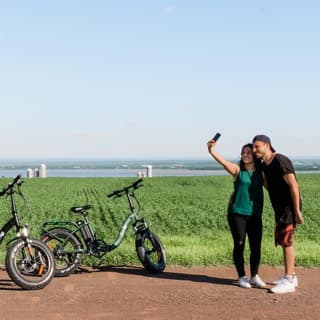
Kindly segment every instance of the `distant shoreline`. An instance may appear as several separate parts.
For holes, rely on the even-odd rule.
[[[70,169],[52,169],[48,168],[46,172],[46,177],[51,178],[97,178],[99,177],[104,178],[111,177],[117,178],[124,177],[136,177],[144,171],[140,169]],[[210,170],[206,170],[172,169],[158,169],[154,168],[152,176],[155,177],[168,177],[172,176],[183,177],[190,177],[213,176],[224,176],[229,174],[225,170],[219,169]],[[6,170],[0,169],[0,177],[5,178],[13,178],[19,174],[23,177],[27,177],[27,169],[8,169]],[[320,170],[296,170],[296,174],[320,174]]]
[[[15,160],[8,161],[0,160],[0,177],[9,178],[20,174],[24,177],[28,176],[27,171],[38,171],[42,163],[45,164],[47,177],[130,177],[145,176],[146,172],[147,166],[152,166],[152,174],[154,177],[171,176],[200,176],[223,175],[228,175],[217,162],[211,159],[205,160],[106,160],[100,159],[92,160],[77,159],[53,160],[53,159],[45,161],[33,159],[33,160]],[[300,158],[298,159],[293,159],[293,164],[297,173],[320,174],[320,158]],[[230,160],[236,162],[239,160]]]
[[[0,170],[25,170],[29,168],[33,168],[40,167],[41,164],[45,164],[48,170],[57,169],[134,169],[138,170],[144,168],[148,165],[152,165],[154,169],[176,169],[199,170],[220,170],[223,168],[217,162],[211,159],[201,159],[199,160],[195,159],[191,160],[187,159],[183,160],[176,159],[168,160],[147,160],[149,159],[135,160],[126,159],[121,160],[93,159],[34,159],[8,160],[0,159]],[[315,171],[320,170],[320,157],[300,157],[298,158],[292,158],[293,165],[297,171]],[[230,161],[237,162],[240,160],[238,159],[229,159]]]

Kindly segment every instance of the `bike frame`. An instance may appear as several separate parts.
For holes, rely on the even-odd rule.
[[[137,203],[139,204],[138,200],[133,192],[129,193],[130,192],[126,193],[127,200],[129,204],[130,209],[130,213],[124,221],[121,226],[117,237],[114,242],[106,246],[104,254],[118,248],[123,240],[126,233],[130,225],[132,225],[135,231],[135,234],[143,230],[147,230],[148,226],[144,218],[139,218],[138,213],[135,208],[133,202],[132,197],[136,199]],[[90,255],[89,243],[86,242],[82,234],[81,229],[87,227],[89,231],[92,240],[98,240],[94,231],[90,223],[86,212],[82,213],[84,219],[76,222],[70,221],[49,221],[43,224],[43,231],[49,234],[58,240],[60,240],[49,232],[54,229],[58,226],[69,230],[71,234],[75,236],[79,239],[80,238],[78,235],[80,230],[81,239],[83,238],[87,251]],[[67,242],[69,238],[66,238],[62,244],[63,245]],[[50,229],[46,229],[47,226],[53,227]],[[67,228],[71,226],[71,229]]]
[[[122,241],[127,230],[130,224],[132,225],[136,233],[142,230],[148,229],[148,226],[144,218],[139,219],[138,214],[134,206],[131,196],[135,198],[137,200],[134,193],[132,191],[131,195],[130,193],[126,193],[127,200],[129,204],[130,209],[130,213],[126,220],[124,222],[121,227],[117,238],[112,245],[116,247],[118,247]]]
[[[14,190],[11,189],[9,192],[11,205],[12,211],[11,210],[12,216],[12,218],[10,219],[1,227],[0,232],[0,245],[6,236],[9,231],[14,227],[16,227],[17,234],[21,228],[20,220],[19,219],[14,196]],[[12,242],[18,238],[19,237],[14,237],[16,238],[11,239],[7,244],[11,243]]]

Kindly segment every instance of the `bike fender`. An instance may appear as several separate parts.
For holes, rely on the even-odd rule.
[[[141,234],[141,235],[145,233],[149,233],[150,231],[150,229],[149,228],[144,226],[140,226],[135,232],[135,235]]]
[[[58,227],[60,226],[56,226],[52,227],[48,229],[42,228],[41,231],[41,236],[49,235],[54,231],[58,229],[60,230],[64,230],[75,235],[77,237],[75,233],[74,233],[75,231],[70,228],[62,226]]]
[[[16,241],[20,240],[24,240],[20,237],[15,237],[11,239],[6,243],[6,247],[7,247]]]
[[[58,229],[60,230],[64,230],[69,233],[72,234],[83,246],[83,243],[80,238],[75,231],[66,227],[54,227],[47,230],[46,229],[42,229],[41,236],[41,238],[45,237],[46,235],[51,236],[52,236],[52,232],[53,232]]]

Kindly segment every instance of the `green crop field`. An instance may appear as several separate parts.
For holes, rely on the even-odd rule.
[[[228,265],[232,264],[232,241],[226,220],[226,208],[228,199],[232,189],[232,179],[228,176],[213,176],[211,177],[173,177],[145,178],[143,187],[137,191],[137,195],[142,204],[141,215],[145,217],[153,230],[161,239],[166,249],[168,264],[193,266]],[[109,243],[115,239],[128,210],[125,198],[114,200],[107,198],[107,194],[134,181],[134,178],[49,178],[45,179],[26,179],[22,189],[29,205],[29,211],[24,208],[20,197],[18,201],[18,207],[21,211],[21,219],[23,223],[29,223],[34,237],[39,237],[42,223],[49,220],[76,220],[77,216],[69,211],[70,207],[79,205],[90,204],[94,206],[90,213],[91,220],[99,237]],[[298,266],[320,266],[319,258],[320,254],[320,238],[319,234],[320,222],[319,212],[320,206],[318,199],[320,180],[320,175],[314,174],[302,174],[298,176],[303,199],[303,211],[306,223],[296,229],[296,261]],[[262,253],[262,264],[271,265],[282,265],[282,249],[274,247],[273,240],[274,219],[267,192],[263,216],[264,230]],[[106,255],[104,259],[106,264],[140,264],[135,252],[133,230],[129,229],[124,241],[118,249]],[[10,216],[9,198],[1,197],[0,202],[0,214],[1,224],[5,223]],[[2,264],[5,251],[5,240],[0,249],[1,253],[0,258]],[[0,188],[6,186],[10,179],[0,179]],[[99,262],[94,259],[85,259],[85,263],[92,264]],[[15,236],[13,231],[10,237]],[[245,255],[248,257],[248,248]]]

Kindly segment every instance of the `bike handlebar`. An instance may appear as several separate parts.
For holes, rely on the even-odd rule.
[[[138,179],[138,180],[131,184],[132,185],[127,186],[122,189],[116,190],[106,196],[109,198],[114,197],[120,197],[125,194],[128,194],[131,189],[133,189],[135,190],[143,186],[142,181],[143,183],[143,179]]]
[[[13,181],[9,183],[7,187],[3,188],[2,192],[1,190],[0,193],[0,197],[6,194],[9,190],[13,188],[15,184],[19,183],[20,179],[21,179],[21,175],[20,174],[16,176]]]

